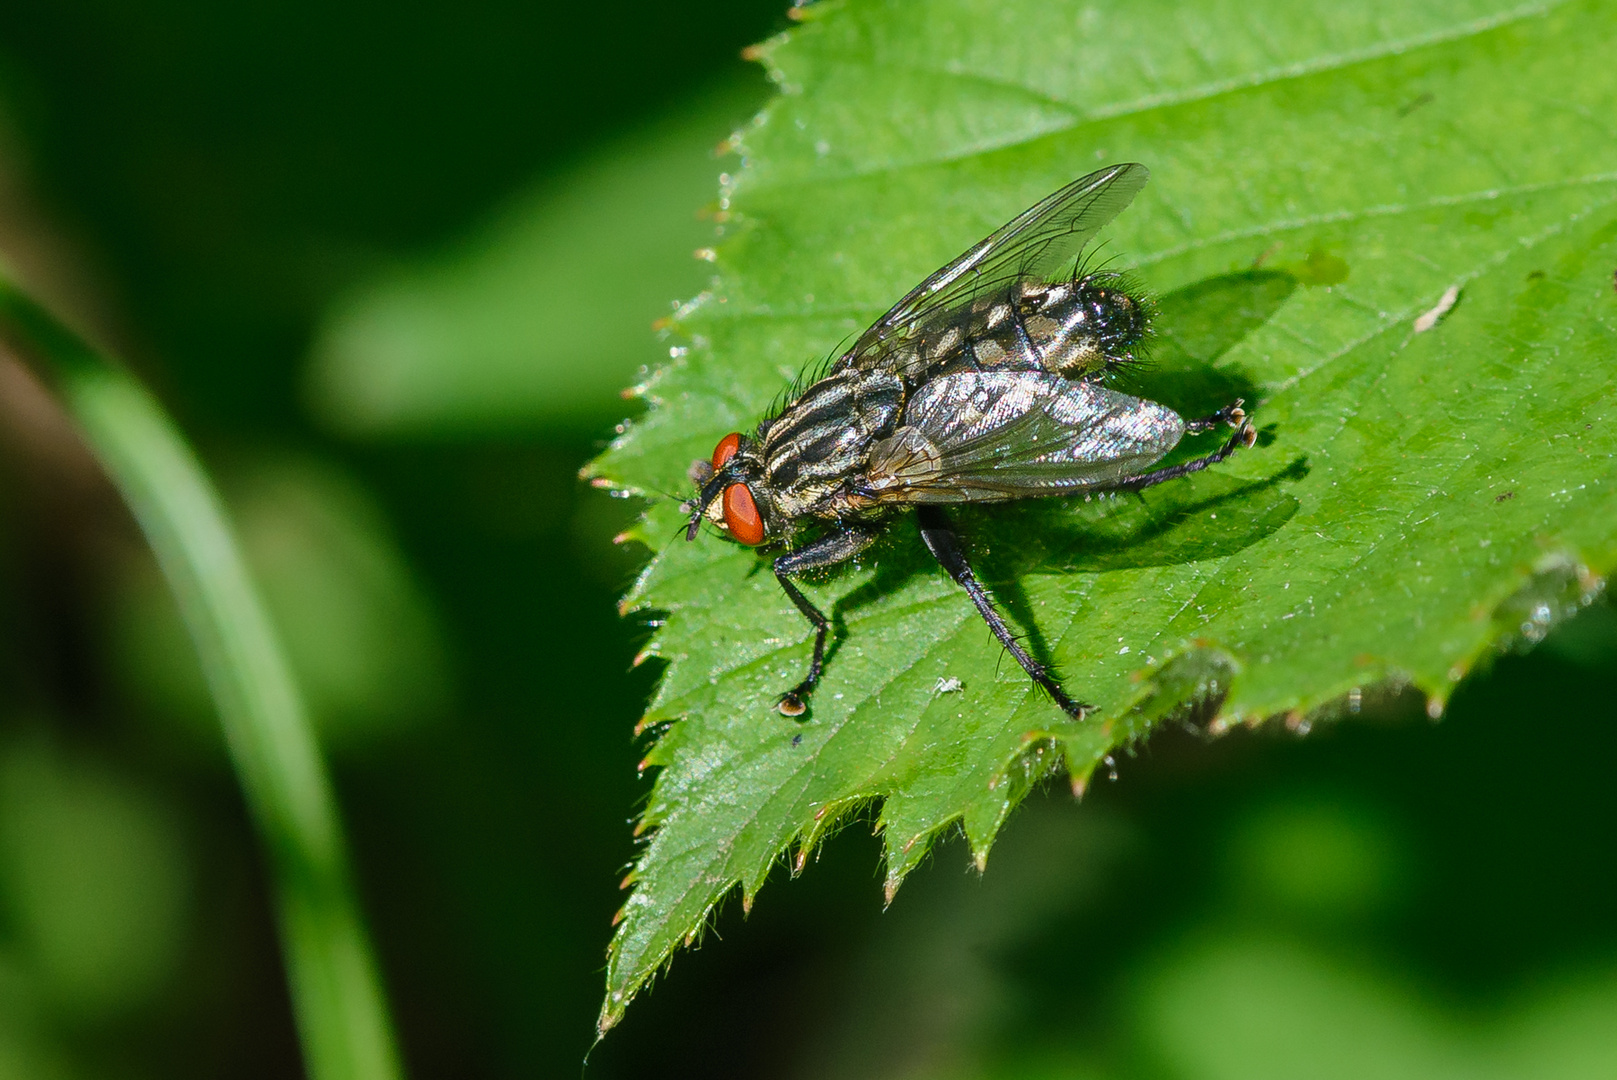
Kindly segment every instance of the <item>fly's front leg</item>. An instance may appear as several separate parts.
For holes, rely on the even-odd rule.
[[[827,535],[800,549],[777,557],[773,564],[774,573],[784,591],[815,631],[815,639],[808,674],[800,683],[782,696],[777,706],[782,714],[791,717],[801,716],[806,710],[808,698],[819,681],[823,668],[830,621],[790,580],[789,576],[816,568],[834,565],[852,558],[877,538],[877,531],[857,527],[846,527],[841,531]]]
[[[935,506],[921,506],[917,512],[922,536],[929,549],[956,582],[963,587],[993,634],[1017,661],[1031,679],[1049,693],[1063,710],[1075,718],[1082,719],[1086,706],[1073,700],[1056,681],[1047,668],[1028,654],[1015,637],[972,571],[956,534],[941,509]]]

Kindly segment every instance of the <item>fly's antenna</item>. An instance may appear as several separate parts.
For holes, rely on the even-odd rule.
[[[650,496],[654,496],[678,503],[686,502],[686,496],[670,490],[659,487],[650,487],[638,490],[632,493],[637,497],[651,501]]]
[[[685,529],[686,541],[694,541],[708,507],[729,482],[728,470],[720,470],[703,485],[691,513],[691,517]]]

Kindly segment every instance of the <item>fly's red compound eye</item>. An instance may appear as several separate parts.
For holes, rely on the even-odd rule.
[[[716,471],[722,468],[736,453],[739,447],[740,433],[733,432],[725,436],[717,445],[712,456],[712,465]]]
[[[726,488],[723,497],[723,510],[725,523],[732,536],[738,541],[749,546],[756,546],[764,541],[764,526],[752,494],[745,484],[733,484]]]

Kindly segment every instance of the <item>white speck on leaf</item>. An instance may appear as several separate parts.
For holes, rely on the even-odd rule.
[[[1414,333],[1422,333],[1433,329],[1444,316],[1456,305],[1460,292],[1459,285],[1451,285],[1442,295],[1437,304],[1432,308],[1418,316],[1414,323]]]

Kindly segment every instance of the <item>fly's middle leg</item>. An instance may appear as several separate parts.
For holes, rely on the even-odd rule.
[[[777,707],[782,714],[791,717],[801,716],[806,710],[809,696],[817,685],[823,671],[827,641],[831,626],[830,620],[798,589],[789,576],[820,567],[830,566],[850,559],[876,539],[878,534],[874,531],[860,528],[846,528],[841,531],[829,534],[798,550],[776,557],[773,570],[784,592],[815,630],[815,637],[809,670],[806,677],[778,700]]]
[[[1079,720],[1083,717],[1086,706],[1073,700],[1058,683],[1047,668],[1032,657],[1015,637],[983,587],[975,577],[956,534],[941,509],[935,506],[922,506],[917,510],[922,537],[929,549],[954,580],[964,588],[979,613],[994,635],[1034,682],[1045,689],[1065,712]]]

